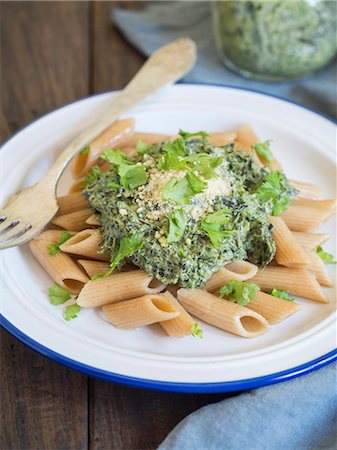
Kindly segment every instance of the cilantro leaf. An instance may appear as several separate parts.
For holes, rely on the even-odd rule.
[[[81,156],[86,154],[90,152],[90,147],[91,146],[87,145],[85,146],[80,150],[79,155],[81,155]]]
[[[142,236],[137,234],[132,235],[134,236],[129,237],[125,237],[120,240],[118,249],[115,253],[112,259],[110,264],[110,268],[104,273],[100,275],[94,275],[91,280],[94,280],[106,277],[110,275],[113,271],[120,263],[123,259],[131,255],[142,248],[143,244]]]
[[[153,146],[152,144],[148,144],[144,142],[140,139],[138,139],[136,146],[136,148],[138,155],[142,155],[141,156],[147,153],[151,152],[152,148],[153,150]]]
[[[178,156],[185,156],[186,154],[186,145],[184,139],[181,138],[177,138],[176,140],[170,141],[165,142],[162,147],[163,152]]]
[[[219,210],[214,213],[207,216],[201,223],[201,229],[206,232],[212,244],[215,248],[219,248],[224,238],[228,237],[233,235],[234,231],[232,230],[225,230],[222,226],[229,224],[231,221],[231,214],[229,208],[224,208]]]
[[[295,299],[289,296],[289,292],[284,290],[272,289],[269,294],[275,297],[289,301],[294,301]]]
[[[179,205],[189,204],[191,197],[203,191],[207,187],[207,183],[203,182],[200,178],[196,176],[193,172],[189,171],[180,181],[175,177],[173,177],[168,181],[164,187],[162,194],[162,200],[173,200]]]
[[[66,307],[64,315],[65,320],[68,321],[70,320],[79,317],[76,315],[80,312],[81,308],[78,304],[74,304]]]
[[[277,215],[281,213],[286,210],[289,206],[291,198],[287,188],[287,181],[282,172],[276,169],[266,176],[264,180],[261,184],[256,191],[257,198],[263,202],[271,202],[272,206],[272,215]]]
[[[259,143],[254,145],[253,148],[257,153],[261,157],[269,162],[271,162],[273,161],[273,157],[272,153],[270,149],[270,141],[268,140],[263,143]]]
[[[107,183],[106,186],[109,189],[119,189],[121,186],[114,182],[111,181]]]
[[[193,195],[203,192],[207,187],[208,186],[207,182],[202,181],[202,180],[191,171],[190,171],[186,173],[186,178],[189,184],[189,186],[193,193]]]
[[[187,220],[185,212],[181,209],[179,209],[169,215],[169,231],[167,239],[168,244],[169,243],[178,242],[182,237],[186,228],[187,224]]]
[[[194,337],[203,338],[203,332],[201,328],[200,328],[198,323],[196,323],[192,325],[191,330],[191,335]]]
[[[105,149],[103,153],[100,157],[101,159],[105,160],[111,164],[117,166],[115,165],[119,165],[128,161],[127,158],[126,154],[119,150]]]
[[[196,133],[191,133],[184,131],[180,129],[179,131],[179,135],[184,139],[188,139],[192,137],[198,136],[207,137],[209,136],[209,134],[203,131],[195,132]]]
[[[186,155],[186,147],[185,142],[182,138],[178,138],[173,141],[168,141],[163,144],[162,148],[163,154],[160,156],[157,167],[161,170],[184,170],[186,165],[185,164],[182,157]]]
[[[48,294],[50,301],[51,305],[59,305],[64,303],[71,298],[71,294],[67,290],[60,286],[56,283],[54,283],[48,290]]]
[[[83,188],[84,188],[96,181],[102,173],[100,169],[97,165],[94,165],[91,170],[83,181],[82,184]]]
[[[182,161],[188,168],[195,170],[206,178],[208,179],[216,176],[215,172],[215,168],[219,166],[222,162],[224,158],[214,156],[204,153],[193,154],[185,157]]]
[[[61,251],[60,246],[61,245],[73,236],[72,234],[67,231],[63,230],[62,230],[60,234],[60,237],[56,244],[49,244],[48,247],[49,251],[49,255],[54,255]]]
[[[256,295],[260,288],[257,284],[249,282],[244,282],[236,280],[231,280],[223,286],[220,290],[220,297],[229,296],[228,301],[235,302],[242,306],[246,306]]]
[[[319,246],[316,248],[316,252],[317,254],[325,263],[330,264],[336,264],[337,262],[337,261],[334,260],[334,256],[332,254],[325,252],[321,246]]]

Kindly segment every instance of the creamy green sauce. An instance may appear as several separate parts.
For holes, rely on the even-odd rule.
[[[114,186],[121,184],[115,168],[97,177],[83,192],[94,212],[100,219],[102,225],[101,232],[104,243],[104,251],[113,254],[117,251],[121,239],[136,234],[142,237],[143,247],[128,257],[128,261],[144,269],[147,273],[168,284],[178,284],[184,287],[195,287],[202,286],[210,276],[227,262],[235,260],[248,260],[263,267],[271,261],[275,253],[275,244],[272,238],[272,227],[267,217],[273,210],[273,201],[261,201],[256,192],[270,173],[270,169],[258,167],[251,158],[240,152],[234,151],[232,144],[222,147],[212,147],[206,138],[198,139],[186,139],[185,158],[193,158],[201,154],[215,162],[216,168],[203,167],[203,174],[195,168],[194,173],[208,187],[197,194],[193,193],[186,204],[178,204],[173,199],[164,200],[164,192],[168,182],[174,177],[179,182],[186,176],[187,170],[170,170],[158,169],[159,162],[165,153],[165,144],[155,144],[146,155],[134,157],[146,168],[147,176],[146,183],[134,189]],[[207,217],[220,210],[227,210],[225,223],[219,226],[224,236],[217,248],[201,225]],[[170,218],[178,209],[183,213],[186,220],[181,237],[177,242],[169,242]],[[280,198],[287,197],[295,193],[284,176],[280,173],[281,181]]]
[[[280,79],[295,78],[305,76],[327,64],[336,54],[337,49],[336,32],[336,22],[337,18],[335,1],[314,1],[296,0],[268,1],[222,1],[214,2],[214,20],[216,41],[221,54],[226,60],[236,68],[261,78]]]

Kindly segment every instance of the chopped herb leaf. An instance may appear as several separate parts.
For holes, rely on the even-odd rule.
[[[183,235],[187,225],[187,220],[185,212],[181,209],[179,209],[169,215],[169,231],[168,235],[167,240],[168,243],[177,242],[181,239]]]
[[[68,321],[70,320],[78,317],[77,315],[80,311],[81,309],[79,305],[78,304],[74,304],[66,307],[64,315],[65,320]]]
[[[173,200],[179,205],[189,204],[191,197],[203,191],[207,187],[207,183],[204,182],[192,172],[190,171],[179,181],[176,177],[172,177],[166,184],[163,190],[162,195],[163,200]]]
[[[121,186],[114,182],[111,181],[107,183],[106,186],[109,189],[119,189]]]
[[[277,215],[281,213],[286,210],[289,206],[291,200],[290,196],[284,189],[284,183],[286,183],[286,180],[282,172],[276,169],[266,176],[264,180],[257,190],[256,193],[259,200],[265,202],[271,202],[273,207],[272,211],[272,215]]]
[[[242,306],[246,306],[256,295],[260,288],[257,284],[249,282],[244,282],[236,280],[231,280],[220,289],[220,297],[229,296],[228,301],[235,302]]]
[[[106,149],[103,153],[100,158],[107,161],[108,162],[113,165],[119,165],[128,161],[127,158],[126,154],[119,150]]]
[[[166,141],[162,147],[163,152],[170,154],[172,154],[178,156],[185,156],[186,154],[186,145],[184,139],[180,138],[178,138],[172,141]]]
[[[49,255],[54,255],[61,251],[60,246],[61,245],[73,236],[72,234],[67,231],[63,230],[62,229],[60,236],[60,237],[56,244],[49,244],[48,247],[49,251]]]
[[[196,323],[192,325],[191,330],[191,335],[195,337],[202,338],[203,338],[203,332],[201,328],[200,328],[198,323]]]
[[[79,153],[80,156],[81,154],[81,156],[86,154],[89,153],[90,149],[90,147],[91,146],[87,145],[81,149]]]
[[[193,194],[197,194],[202,192],[206,189],[208,185],[207,182],[202,181],[202,180],[191,171],[190,171],[186,174],[186,178],[192,191],[193,191]]]
[[[100,169],[97,165],[94,165],[91,170],[83,181],[82,184],[83,188],[87,187],[87,186],[92,184],[93,182],[97,180],[102,173]]]
[[[196,133],[191,133],[184,131],[180,129],[179,131],[179,135],[185,140],[195,136],[208,137],[209,135],[209,134],[203,131],[195,132]]]
[[[143,155],[147,153],[151,152],[152,148],[153,150],[153,146],[152,144],[148,144],[144,142],[140,139],[138,139],[136,146],[136,148],[138,155]]]
[[[182,159],[182,164],[185,164],[185,167],[192,169],[196,171],[207,179],[212,178],[216,176],[215,169],[217,167],[222,163],[223,159],[222,157],[212,156],[208,154],[202,153],[190,155]]]
[[[273,157],[272,153],[270,149],[270,141],[266,141],[263,143],[259,143],[253,146],[253,148],[257,153],[260,156],[264,159],[269,162],[271,162],[273,161]]]
[[[294,301],[295,299],[289,296],[289,292],[284,290],[272,289],[269,294],[275,297],[289,301]]]
[[[136,234],[132,235],[134,236],[129,237],[125,237],[120,240],[118,249],[115,253],[110,264],[110,268],[104,273],[100,275],[95,275],[91,278],[94,280],[109,276],[113,271],[120,263],[123,259],[131,255],[142,248],[143,242],[142,236]]]
[[[219,248],[224,238],[228,237],[233,235],[234,231],[230,230],[226,230],[222,227],[231,222],[231,214],[228,208],[224,208],[219,210],[214,213],[207,216],[201,223],[201,229],[206,232],[214,247]]]
[[[64,303],[71,298],[71,294],[67,290],[60,286],[56,283],[54,283],[48,290],[48,294],[50,301],[51,305],[59,305]]]
[[[316,252],[317,254],[325,263],[330,264],[335,264],[337,263],[335,259],[334,261],[334,257],[332,254],[325,252],[321,246],[319,246],[316,248]]]

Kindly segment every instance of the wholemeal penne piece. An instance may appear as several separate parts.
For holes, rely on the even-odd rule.
[[[101,253],[102,242],[102,238],[100,234],[97,230],[93,229],[86,229],[77,233],[60,246],[60,249],[64,252],[87,257],[93,259],[104,261],[109,261],[112,255]]]
[[[74,179],[82,178],[95,163],[104,149],[109,148],[115,148],[125,146],[129,141],[134,131],[134,119],[123,119],[115,122],[110,126],[93,141],[90,143],[89,150],[81,154],[81,151],[74,159],[71,166],[72,174]]]
[[[41,265],[55,282],[69,291],[73,294],[77,294],[88,280],[88,278],[85,274],[68,255],[62,252],[59,252],[53,255],[50,255],[48,245],[57,242],[60,236],[60,231],[56,230],[49,230],[44,232],[37,238],[29,242],[30,248],[35,257]]]
[[[67,195],[56,198],[59,206],[58,215],[61,215],[66,214],[84,209],[88,205],[88,201],[84,198],[81,192],[77,192],[75,193],[67,194]]]
[[[179,316],[180,312],[176,309],[168,299],[159,294],[149,294],[141,297],[105,305],[101,308],[107,318],[115,327],[127,329],[149,325],[154,323],[163,322],[167,320],[171,320]]]
[[[336,201],[334,200],[320,200],[298,199],[294,199],[289,207],[289,208],[280,215],[288,227],[293,231],[312,231],[321,226],[327,219],[333,215],[335,211]]]
[[[108,270],[110,266],[109,262],[100,261],[94,260],[84,260],[81,259],[77,260],[78,264],[83,267],[83,268],[90,278],[91,278],[96,275],[100,275],[104,273]]]
[[[277,289],[289,291],[291,294],[323,303],[329,303],[314,275],[306,269],[292,269],[284,267],[272,266],[259,271],[250,281],[258,284],[262,290],[268,292],[275,288]]]
[[[160,292],[165,289],[166,285],[150,277],[145,271],[139,270],[133,270],[133,271],[117,273],[100,279],[89,281],[81,291],[77,300],[78,304],[83,307],[94,307],[138,297],[147,294],[151,294]]]
[[[224,146],[235,141],[237,137],[237,135],[236,131],[225,131],[223,132],[218,132],[210,133],[208,138],[210,143],[214,146]]]
[[[84,178],[81,179],[76,181],[70,186],[69,190],[69,194],[80,192],[84,189],[83,188]]]
[[[237,130],[237,141],[241,142],[250,146],[253,146],[261,142],[253,129],[250,125],[246,124]],[[273,160],[270,162],[268,161],[260,155],[257,155],[258,159],[262,162],[262,164],[267,166],[273,170],[282,170],[282,167],[278,161],[277,161],[273,155]]]
[[[96,226],[100,226],[101,224],[101,223],[98,218],[97,215],[93,214],[85,221],[88,225]]]
[[[326,268],[326,266],[322,259],[317,255],[316,251],[312,251],[307,253],[310,260],[310,263],[308,267],[308,270],[314,274],[319,284],[327,287],[331,287],[334,285],[332,281]]]
[[[177,294],[179,301],[188,312],[210,324],[229,332],[245,337],[254,337],[264,333],[269,327],[267,320],[259,314],[247,308],[220,298],[202,289],[179,289]]]
[[[207,282],[204,287],[208,291],[215,292],[225,284],[231,280],[245,281],[246,280],[253,277],[258,271],[258,267],[253,264],[246,261],[234,261],[213,274]]]
[[[191,335],[193,325],[195,324],[195,321],[172,294],[168,290],[163,293],[159,295],[166,300],[172,307],[172,308],[180,313],[177,317],[170,320],[166,320],[163,322],[159,323],[169,336],[174,337],[182,337],[186,336]]]
[[[256,312],[260,314],[272,325],[281,321],[285,319],[296,312],[300,310],[303,306],[293,301],[290,301],[278,298],[260,291],[259,291],[254,298],[247,304],[247,308],[251,309]]]
[[[313,184],[294,180],[289,180],[290,184],[300,191],[298,195],[299,198],[316,199],[320,199],[322,196],[322,192],[321,188]]]
[[[318,245],[319,246],[321,245],[329,239],[329,234],[323,233],[320,234],[303,232],[292,231],[293,234],[298,243],[307,251],[310,251],[316,249]]]
[[[65,229],[70,229],[76,231],[80,231],[85,229],[89,226],[85,221],[93,214],[88,207],[84,209],[63,215],[58,215],[53,218],[51,222],[53,224],[61,227]]]
[[[135,149],[139,140],[147,144],[151,144],[158,143],[172,139],[172,137],[168,135],[163,134],[147,133],[135,132],[128,144],[129,149],[130,148],[134,148]]]
[[[277,263],[284,266],[291,267],[303,268],[309,265],[310,260],[306,252],[296,240],[294,236],[282,219],[281,217],[269,216],[269,220],[273,226],[273,238],[276,244],[276,251],[275,258]]]
[[[263,165],[259,158],[258,157],[252,146],[246,143],[240,142],[241,141],[236,141],[235,143],[234,150],[237,151],[242,151],[248,155],[248,156],[252,155],[253,159],[253,160],[258,166],[262,167]]]

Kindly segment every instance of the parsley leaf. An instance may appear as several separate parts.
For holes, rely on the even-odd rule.
[[[170,141],[165,142],[162,147],[163,152],[178,156],[185,156],[186,154],[186,145],[184,139],[181,138],[177,138],[176,140]]]
[[[60,246],[61,245],[73,236],[72,234],[67,231],[63,230],[62,230],[60,234],[60,237],[56,244],[49,244],[48,247],[49,251],[49,255],[54,255],[61,251]]]
[[[225,230],[222,226],[229,224],[231,221],[231,214],[229,208],[224,208],[219,210],[214,213],[207,216],[201,223],[201,229],[206,232],[212,244],[215,248],[219,248],[220,245],[224,238],[228,237],[233,235],[234,231],[232,230]]]
[[[168,244],[169,243],[178,242],[182,237],[186,228],[187,224],[187,220],[185,212],[181,209],[179,209],[169,215],[169,231],[167,239]]]
[[[203,332],[201,328],[200,328],[198,323],[196,323],[192,325],[191,330],[191,335],[195,337],[202,338],[203,338]]]
[[[81,155],[81,156],[86,154],[90,152],[90,147],[91,146],[87,145],[85,146],[80,150],[79,155]]]
[[[242,306],[246,306],[256,295],[260,288],[257,284],[249,282],[243,282],[236,280],[231,280],[223,286],[220,290],[220,297],[224,297],[229,295],[228,301],[235,302]]]
[[[321,246],[319,246],[316,248],[316,252],[317,254],[325,263],[330,264],[335,264],[337,263],[334,259],[334,257],[332,254],[325,252]]]
[[[68,321],[77,317],[79,317],[76,315],[80,312],[81,308],[78,304],[74,304],[66,307],[64,315],[65,320]]]
[[[144,142],[140,139],[138,139],[136,146],[136,148],[138,155],[142,155],[141,156],[147,153],[151,152],[152,148],[153,150],[153,146],[152,144],[148,144]]]
[[[269,294],[275,297],[289,301],[294,301],[295,299],[289,296],[289,292],[284,290],[272,289]]]
[[[184,170],[186,165],[185,164],[182,157],[186,155],[186,147],[185,142],[182,138],[178,138],[173,141],[168,141],[163,144],[162,148],[163,154],[160,156],[157,167],[161,170]]]
[[[67,290],[60,286],[56,283],[54,283],[48,290],[48,294],[50,301],[51,305],[59,305],[64,303],[71,298],[71,294]]]
[[[186,178],[189,184],[189,186],[192,191],[192,195],[194,195],[202,192],[206,189],[208,185],[207,182],[202,181],[202,180],[191,171],[190,171],[186,173]]]
[[[125,154],[119,150],[106,149],[101,157],[101,158],[107,161],[115,167],[120,178],[121,185],[126,188],[134,189],[146,183],[148,176],[145,167],[140,163],[136,163],[128,160]]]
[[[142,236],[137,234],[132,235],[134,236],[129,237],[125,237],[120,240],[118,249],[115,253],[110,264],[110,268],[104,273],[100,275],[95,275],[91,278],[94,280],[106,277],[110,275],[113,271],[120,263],[123,259],[131,255],[142,248],[143,244]]]
[[[261,157],[269,162],[271,162],[273,161],[273,157],[272,153],[270,149],[270,141],[266,141],[263,143],[259,143],[254,145],[253,148],[257,153]]]
[[[121,186],[114,182],[111,181],[107,183],[106,186],[109,189],[119,189]]]
[[[184,139],[188,139],[192,137],[198,136],[207,137],[209,136],[209,134],[203,131],[195,132],[196,133],[191,133],[184,131],[180,129],[179,131],[179,135]]]
[[[83,181],[82,184],[83,188],[84,188],[96,181],[102,173],[100,169],[97,165],[94,165],[91,170]]]
[[[188,156],[184,158],[182,162],[189,168],[195,170],[206,178],[208,179],[216,176],[215,172],[215,168],[217,167],[222,163],[223,159],[222,157],[211,156],[211,155],[204,153],[193,154]]]
[[[189,171],[180,181],[175,177],[173,177],[168,181],[164,187],[162,194],[162,200],[173,200],[179,205],[190,204],[190,198],[195,195],[202,192],[207,186],[207,183],[202,181],[199,177],[196,176],[193,172]]]
[[[261,184],[256,191],[257,197],[260,201],[265,202],[271,202],[273,208],[272,211],[272,215],[277,215],[281,213],[286,210],[289,206],[291,197],[286,188],[287,181],[282,172],[276,169],[266,176],[264,180]]]

